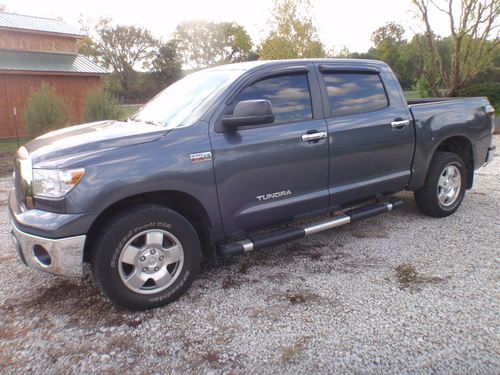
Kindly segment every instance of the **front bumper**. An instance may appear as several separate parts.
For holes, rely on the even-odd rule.
[[[70,277],[83,277],[83,258],[86,235],[56,239],[50,239],[29,234],[21,231],[11,221],[11,226],[10,233],[17,250],[20,258],[27,266],[43,271]]]
[[[485,166],[491,162],[494,156],[495,150],[496,150],[496,146],[490,146],[488,149],[487,156],[485,162],[483,166]]]

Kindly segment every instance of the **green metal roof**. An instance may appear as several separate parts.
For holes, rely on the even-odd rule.
[[[70,26],[61,20],[46,18],[24,15],[0,12],[0,28],[19,29],[17,30],[35,31],[71,35],[77,37],[86,36],[82,32]]]
[[[85,56],[73,54],[20,51],[0,50],[0,70],[25,71],[55,72],[76,73],[84,73],[103,74],[108,72],[96,64]]]

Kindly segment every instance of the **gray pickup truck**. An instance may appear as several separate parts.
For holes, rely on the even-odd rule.
[[[84,263],[89,262],[95,280],[104,294],[117,304],[129,309],[140,310],[161,306],[177,299],[187,290],[198,272],[201,260],[243,253],[333,228],[389,211],[403,204],[391,195],[403,190],[413,191],[418,208],[428,216],[443,217],[457,211],[467,189],[473,186],[474,170],[488,163],[493,156],[494,110],[486,98],[415,100],[407,101],[395,76],[387,65],[379,61],[323,59],[316,60],[260,61],[221,66],[190,74],[167,88],[126,121],[106,121],[75,126],[51,132],[33,140],[17,151],[15,158],[14,186],[9,199],[12,237],[23,262],[32,268],[72,277],[82,277]]]

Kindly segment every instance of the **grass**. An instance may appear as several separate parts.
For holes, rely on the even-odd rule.
[[[143,105],[141,104],[139,105],[132,104],[128,105],[121,105],[121,108],[123,113],[122,118],[125,119],[129,118],[131,116],[140,109]]]
[[[24,144],[26,140],[25,138],[20,138],[19,141],[19,146],[16,140],[17,139],[14,139],[0,140],[0,154],[6,154],[4,153],[12,154],[16,151],[20,145]]]
[[[12,160],[14,152],[18,149],[18,142],[14,139],[9,139],[7,140],[0,140],[0,177],[8,175],[12,173]],[[19,141],[19,145],[22,145],[26,140],[22,137]]]

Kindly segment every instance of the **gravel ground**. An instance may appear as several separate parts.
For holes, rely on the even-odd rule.
[[[406,205],[398,211],[259,252],[229,259],[217,267],[205,267],[186,296],[177,302],[164,308],[142,313],[130,313],[114,307],[97,292],[89,277],[82,281],[70,280],[31,270],[21,264],[9,239],[6,199],[11,179],[0,179],[0,373],[269,373],[500,373],[499,310],[499,246],[500,158],[498,154],[493,163],[477,172],[475,185],[456,214],[444,219],[427,218],[418,212],[409,193],[400,194]]]

